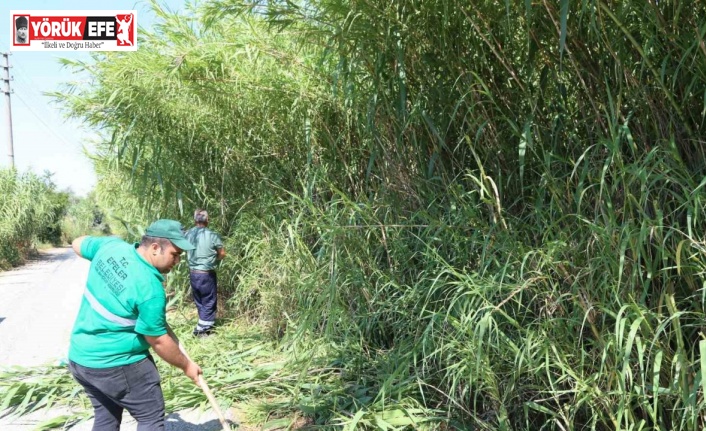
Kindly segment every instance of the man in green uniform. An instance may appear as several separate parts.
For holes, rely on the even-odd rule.
[[[195,227],[188,230],[186,236],[195,248],[186,252],[190,269],[190,280],[193,298],[197,308],[199,319],[196,327],[193,332],[195,336],[208,336],[212,330],[215,322],[217,307],[217,282],[216,269],[219,262],[225,257],[226,253],[220,236],[208,228],[209,221],[207,211],[198,208],[194,214]]]
[[[166,321],[166,297],[162,283],[165,275],[179,262],[182,251],[194,248],[184,236],[181,225],[178,221],[161,219],[149,226],[140,243],[132,245],[114,237],[80,237],[73,241],[72,247],[78,255],[91,261],[86,287],[78,315],[72,332],[69,353],[69,368],[73,376],[84,388],[95,410],[94,431],[119,431],[124,408],[136,419],[140,431],[163,430],[165,413],[159,373],[149,352],[150,347],[164,360],[180,369],[197,384],[201,370],[179,347],[178,341]]]

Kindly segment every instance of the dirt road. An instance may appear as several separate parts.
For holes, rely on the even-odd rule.
[[[90,262],[75,255],[70,247],[42,251],[39,258],[20,268],[0,273],[0,369],[15,366],[31,367],[48,363],[52,364],[66,358],[71,330],[81,302]],[[187,410],[167,415],[166,431],[204,431],[221,429],[216,417],[212,411]],[[7,416],[0,412],[0,431],[30,431],[43,421],[73,412],[60,408],[55,408],[50,411],[41,410],[22,417]],[[121,430],[126,431],[137,429],[137,423],[125,413]],[[92,426],[92,420],[73,426],[71,431],[89,431]],[[230,409],[226,414],[229,420],[235,417]]]
[[[14,365],[27,366],[34,366],[58,361],[66,356],[71,329],[80,304],[88,270],[89,262],[76,256],[70,247],[41,251],[41,257],[18,269],[0,273],[0,368]]]

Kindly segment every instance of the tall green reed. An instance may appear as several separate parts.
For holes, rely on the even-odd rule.
[[[122,218],[142,219],[166,215],[188,219],[189,207],[207,206],[237,257],[224,265],[222,277],[234,311],[266,324],[271,334],[296,349],[310,348],[312,340],[332,348],[326,351],[349,391],[322,391],[317,398],[323,407],[307,414],[336,426],[386,428],[382,413],[409,408],[408,419],[423,415],[458,428],[511,429],[701,429],[703,403],[700,323],[703,319],[703,125],[703,5],[672,1],[607,3],[404,1],[343,2],[336,0],[268,4],[223,0],[207,2],[194,18],[161,14],[163,26],[147,37],[149,47],[132,56],[114,55],[88,66],[98,85],[61,96],[73,114],[111,132],[99,152],[103,200]]]
[[[39,237],[46,233],[46,228],[57,220],[57,210],[62,204],[54,198],[58,193],[48,177],[40,177],[30,172],[20,174],[15,169],[2,169],[0,173],[0,269],[5,269],[22,263],[37,242]]]

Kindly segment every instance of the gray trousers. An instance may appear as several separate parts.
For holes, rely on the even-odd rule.
[[[140,361],[127,365],[102,369],[84,367],[70,360],[69,368],[73,376],[84,388],[94,408],[95,416],[94,420],[93,431],[119,431],[123,410],[127,409],[131,416],[138,421],[138,431],[164,431],[165,405],[158,372],[153,359],[150,356]]]

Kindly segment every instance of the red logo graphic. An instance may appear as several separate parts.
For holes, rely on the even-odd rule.
[[[124,15],[116,15],[117,31],[117,40],[119,46],[134,46],[134,34],[135,34],[133,22],[133,14],[126,14]]]

